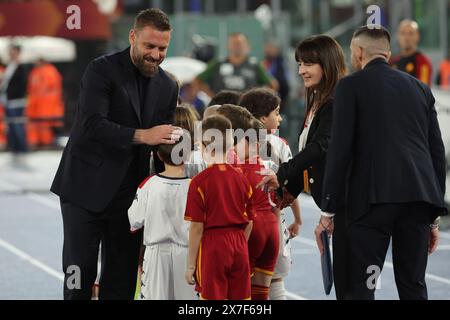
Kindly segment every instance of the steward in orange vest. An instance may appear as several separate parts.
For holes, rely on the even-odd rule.
[[[26,114],[29,120],[27,135],[29,145],[34,147],[43,146],[48,146],[54,144],[54,134],[53,127],[62,126],[62,120],[64,113],[64,108],[62,96],[62,78],[55,66],[40,59],[31,72],[28,79],[28,100],[26,110]]]

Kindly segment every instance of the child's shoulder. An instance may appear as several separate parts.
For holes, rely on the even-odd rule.
[[[278,135],[272,134],[270,134],[267,136],[271,143],[272,142],[279,143],[285,146],[289,146],[288,141]]]
[[[151,180],[157,175],[151,175],[149,176],[142,181],[138,187],[138,189],[142,189],[150,183],[149,181],[152,180],[152,183],[155,179]]]
[[[191,179],[191,184],[198,184],[205,180],[207,180],[209,176],[210,178],[212,171],[213,173],[213,168],[210,166],[200,172]]]
[[[200,183],[207,180],[212,181],[222,182],[222,179],[229,176],[236,176],[243,175],[242,169],[238,166],[234,166],[229,164],[217,164],[208,167],[204,170],[192,178],[192,183]]]

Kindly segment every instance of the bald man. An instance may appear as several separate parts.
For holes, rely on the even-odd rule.
[[[439,235],[437,217],[447,214],[444,201],[446,172],[445,152],[437,118],[433,95],[428,87],[413,77],[390,67],[388,63],[390,56],[390,35],[387,29],[364,26],[356,31],[351,42],[352,64],[356,72],[342,79],[337,86],[334,101],[333,123],[323,187],[322,215],[315,231],[317,236],[327,227],[329,233],[339,232],[340,238],[338,242],[333,241],[334,251],[342,256],[335,256],[334,268],[343,269],[347,273],[346,286],[338,288],[345,291],[344,297],[348,299],[374,299],[377,278],[382,270],[390,242],[392,250],[395,279],[400,299],[428,299],[425,275],[428,255],[436,249]],[[322,245],[320,237],[316,237],[320,249]],[[346,215],[342,225],[343,211]]]
[[[217,60],[211,62],[206,70],[196,77],[193,83],[195,91],[202,91],[212,97],[222,90],[230,90],[240,92],[257,87],[269,87],[278,91],[278,81],[270,75],[256,58],[250,56],[251,47],[248,39],[246,35],[239,32],[228,35],[228,57],[221,61]]]
[[[400,54],[392,58],[390,62],[392,66],[413,76],[430,86],[432,77],[432,65],[428,57],[419,51],[418,50],[418,45],[420,41],[420,33],[418,23],[412,20],[407,19],[400,22],[397,32],[397,37],[401,52]]]

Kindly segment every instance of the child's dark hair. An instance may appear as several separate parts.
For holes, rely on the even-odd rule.
[[[210,140],[205,137],[205,132],[210,129],[215,129],[219,131],[222,135],[223,139],[223,148],[222,152],[226,152],[232,146],[230,141],[227,141],[227,130],[232,130],[232,125],[229,119],[221,115],[212,115],[202,121],[202,142],[204,146],[208,146],[210,144],[214,142],[214,139]]]
[[[160,159],[166,164],[173,166],[179,166],[183,164],[183,162],[177,164],[173,162],[172,156],[172,152],[175,146],[183,142],[183,136],[181,136],[179,140],[179,141],[174,144],[162,144],[158,145],[157,149],[157,153]],[[185,156],[182,147],[179,154],[179,155],[182,159]]]
[[[225,104],[217,109],[217,113],[226,117],[231,123],[233,130],[241,129],[245,132],[252,128],[252,122],[254,118],[248,110],[240,106],[228,104]],[[240,140],[235,134],[234,139],[235,146]]]
[[[213,97],[209,103],[208,106],[219,105],[230,104],[237,105],[242,94],[236,91],[228,90],[222,90]]]
[[[265,132],[267,132],[267,130],[264,124],[259,120],[255,118],[255,119],[252,120],[251,124],[251,128],[255,130],[258,142],[263,143],[266,139],[266,134],[262,134]]]
[[[275,91],[271,89],[265,88],[254,88],[256,89],[251,89],[243,94],[240,98],[239,105],[247,109],[255,118],[259,119],[265,116],[266,117],[280,105],[281,100]]]
[[[276,158],[276,156],[273,151],[273,148],[271,144],[267,138],[267,134],[268,134],[266,126],[260,121],[258,119],[254,119],[252,122],[252,127],[255,131],[256,129],[256,134],[258,142],[260,145],[259,150],[259,154],[263,160],[271,160],[275,162],[278,160],[279,162],[279,158]]]
[[[230,121],[232,126],[234,130],[239,129],[246,131],[251,128],[252,123],[251,123],[254,118],[250,112],[246,109],[240,106],[236,105],[229,104],[225,104],[217,109],[217,113],[221,115],[226,117]]]

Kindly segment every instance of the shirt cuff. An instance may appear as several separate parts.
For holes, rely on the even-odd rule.
[[[336,215],[332,213],[322,212],[320,213],[322,217],[323,216],[328,218],[332,218]]]

